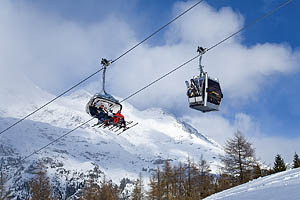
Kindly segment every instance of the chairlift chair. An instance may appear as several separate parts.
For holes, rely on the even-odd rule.
[[[108,128],[116,132],[121,129],[123,132],[136,125],[138,124],[136,123],[129,127],[128,125],[132,123],[132,121],[129,122],[125,120],[123,115],[121,115],[122,107],[121,103],[111,95],[106,92],[105,89],[105,78],[106,68],[110,63],[111,62],[105,59],[102,59],[101,63],[103,66],[103,73],[102,77],[103,79],[102,86],[102,90],[100,93],[96,93],[89,101],[86,106],[86,111],[91,117],[98,118],[99,122],[93,126],[99,125],[99,127]]]
[[[122,110],[122,106],[117,99],[116,99],[111,95],[106,92],[105,87],[105,76],[107,65],[108,67],[110,63],[111,62],[105,59],[102,59],[101,64],[103,65],[102,84],[102,90],[100,93],[96,93],[89,101],[86,106],[86,111],[90,116],[95,117],[95,111],[98,111],[102,105],[107,112],[112,114]]]

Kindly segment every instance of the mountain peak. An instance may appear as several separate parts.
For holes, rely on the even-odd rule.
[[[91,126],[98,120],[95,120],[58,141],[44,150],[32,156],[16,168],[7,168],[7,173],[12,175],[14,170],[20,171],[18,177],[14,177],[11,186],[15,189],[22,184],[30,172],[28,170],[32,164],[38,160],[42,160],[48,168],[48,175],[61,184],[71,179],[80,182],[88,178],[88,174],[95,170],[95,166],[98,169],[99,177],[104,175],[117,184],[125,178],[132,180],[137,178],[141,171],[146,180],[148,180],[152,172],[166,160],[169,160],[173,164],[180,162],[186,162],[191,159],[197,162],[202,154],[206,160],[210,163],[212,169],[215,173],[220,163],[218,156],[224,153],[222,148],[218,144],[208,137],[201,134],[189,124],[165,112],[159,108],[153,108],[142,111],[138,110],[128,103],[123,103],[123,113],[128,120],[132,120],[140,124],[118,136],[115,132]],[[5,144],[15,151],[12,155],[6,156],[2,156],[4,164],[8,164],[10,159],[18,160],[19,156],[24,157],[39,149],[82,123],[90,119],[89,115],[85,113],[85,105],[91,95],[84,90],[79,90],[66,97],[61,98],[37,113],[29,119],[26,120],[4,133],[0,139],[0,144]],[[4,116],[0,116],[0,126],[2,130],[17,120],[18,116],[7,114]],[[19,115],[27,115],[26,110],[22,110]],[[80,180],[80,176],[86,177]]]

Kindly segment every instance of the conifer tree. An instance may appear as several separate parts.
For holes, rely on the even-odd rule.
[[[207,160],[204,160],[202,153],[198,164],[198,168],[199,172],[197,180],[198,186],[199,197],[203,198],[206,197],[212,193],[213,187],[210,175],[209,176],[210,171],[211,171],[209,166],[206,161]]]
[[[197,187],[198,183],[197,176],[199,171],[195,164],[190,160],[188,158],[186,169],[186,173],[185,171],[186,176],[185,185],[184,183],[185,191],[185,199],[193,200],[196,199],[200,199],[200,197],[199,192]]]
[[[271,168],[267,170],[267,175],[271,175],[275,173],[273,169],[274,168]]]
[[[278,153],[275,158],[274,166],[273,168],[273,172],[275,173],[279,172],[287,170],[286,169],[286,167],[284,161]]]
[[[157,196],[157,185],[155,181],[155,177],[153,175],[150,179],[149,184],[150,189],[148,193],[147,192],[147,196],[149,200],[154,200],[158,198],[156,198]]]
[[[143,182],[141,172],[139,175],[139,178],[136,180],[134,188],[131,196],[131,200],[142,200],[144,199],[143,188]]]
[[[293,168],[297,168],[300,167],[300,160],[298,155],[295,151],[293,163]]]
[[[5,184],[6,182],[6,177],[4,176],[3,169],[3,158],[1,159],[0,172],[0,200],[6,200],[9,194],[6,190]]]
[[[89,180],[87,184],[85,186],[83,190],[83,194],[80,199],[81,200],[97,200],[99,198],[100,194],[100,188],[98,184],[94,183],[90,180]]]
[[[112,180],[108,181],[104,178],[103,182],[102,183],[99,191],[99,195],[98,200],[118,200],[119,198],[119,194],[118,187],[113,185]]]
[[[168,200],[172,199],[171,198],[172,186],[172,168],[169,161],[167,160],[166,160],[163,167],[162,182],[161,180],[162,186],[162,195],[163,199]]]
[[[185,195],[185,187],[184,189],[185,181],[185,168],[184,168],[182,163],[179,163],[178,167],[174,166],[173,171],[174,176],[172,185],[172,196],[174,199],[175,200],[179,200],[184,199]]]
[[[262,171],[258,163],[254,168],[254,171],[253,178],[256,179],[260,177],[262,177]]]
[[[29,191],[31,196],[30,200],[42,200],[40,199],[47,200],[53,200],[51,187],[49,179],[46,174],[45,168],[43,164],[42,163],[38,163],[38,168],[35,176],[29,183]]]
[[[170,178],[170,183],[171,183],[170,187],[171,185],[170,191],[172,199],[177,200],[178,198],[176,197],[180,195],[177,194],[179,194],[178,185],[179,184],[178,171],[176,166],[174,166],[171,168],[172,176]]]
[[[0,173],[1,173],[0,176],[0,200],[7,200],[10,193],[6,190],[5,184],[6,182],[6,178],[3,174],[2,167],[0,167],[1,172]]]
[[[92,178],[90,179],[88,183],[84,186],[82,197],[81,195],[80,200],[118,200],[119,198],[119,192],[118,187],[113,185],[112,181],[107,181],[105,175],[100,186],[92,180],[94,179]]]
[[[154,175],[151,177],[150,182],[150,191],[148,193],[148,198],[149,200],[153,200],[162,199],[162,172],[161,172],[159,167],[158,167]]]
[[[237,177],[238,179],[238,184],[241,184],[250,180],[250,174],[256,164],[255,153],[255,151],[250,142],[248,142],[241,132],[237,131],[234,135],[234,137],[233,138],[226,141],[225,150],[225,156],[221,156],[221,160],[224,164],[224,168],[223,169],[224,173],[229,175],[231,177]]]
[[[216,181],[215,192],[220,192],[222,191],[230,188],[236,186],[236,178],[228,174],[222,173],[216,178]]]

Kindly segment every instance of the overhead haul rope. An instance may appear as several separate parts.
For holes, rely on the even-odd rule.
[[[103,70],[103,68],[100,69],[86,78],[81,81],[75,85],[59,95],[51,100],[34,111],[24,117],[20,119],[16,122],[11,125],[2,131],[1,130],[0,135],[7,131],[16,125],[23,121],[30,116],[34,114],[48,105],[64,95],[70,91],[84,82],[96,74]]]
[[[275,8],[264,15],[258,18],[251,23],[245,26],[229,36],[217,43],[209,48],[206,49],[206,51],[208,51],[216,47],[222,43],[226,41],[230,38],[244,30],[252,26],[266,17],[273,14],[274,13],[281,8],[288,4],[294,0],[289,0],[281,4]],[[127,97],[120,102],[123,102],[127,100],[140,92],[144,90],[152,85],[157,82],[174,72],[186,65],[200,56],[202,54],[200,54],[194,57],[182,64],[177,67],[159,78],[155,80],[149,84],[137,91]],[[80,128],[95,118],[91,118],[78,126],[51,142],[30,154],[19,161],[18,164],[26,159],[27,159],[33,155],[38,153],[52,144],[64,137],[68,135],[74,131]]]
[[[124,53],[112,61],[112,63],[116,61],[128,53],[141,44],[150,38],[154,35],[159,32],[166,27],[172,23],[185,14],[191,10],[199,4],[203,2],[205,0],[201,0],[199,1],[195,4],[183,12],[168,23],[163,26],[162,27],[158,29],[153,33],[149,36],[134,46],[130,49],[128,50]]]
[[[34,111],[24,117],[20,119],[16,122],[11,125],[0,132],[0,135],[7,131],[13,127],[29,117],[56,100],[61,97],[67,93],[92,77],[104,69],[102,68],[97,71],[81,81],[72,87],[56,97],[51,100]],[[201,0],[196,3],[180,14],[173,19],[169,22],[163,26],[158,29],[150,35],[141,41],[125,52],[115,59],[110,62],[113,63],[120,59],[120,58],[124,56],[146,41],[159,32],[166,27],[191,10],[205,0]]]

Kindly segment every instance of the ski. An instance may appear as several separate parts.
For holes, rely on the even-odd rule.
[[[109,130],[116,132],[117,132],[123,128],[125,127],[116,126],[113,127]],[[134,122],[132,121],[126,121],[126,127]],[[127,128],[125,128],[125,129],[126,129]]]
[[[123,128],[118,127],[114,129],[111,131],[117,132],[121,129]]]
[[[101,124],[97,123],[93,125],[91,126],[94,127],[99,125]]]
[[[91,126],[94,127],[98,126],[99,128],[103,126],[104,123],[103,122],[99,123],[99,122]]]
[[[126,126],[132,124],[134,122],[132,121],[126,121]]]
[[[139,124],[138,123],[138,122],[134,124],[129,127],[124,128],[121,132],[116,135],[119,135],[131,128]]]
[[[108,130],[115,131],[116,129],[120,129],[121,128],[117,126],[113,126]]]
[[[101,122],[103,123],[99,123],[99,122],[91,126],[94,127],[98,126],[98,128],[106,129],[112,131],[117,132],[115,133],[120,132],[116,135],[119,135],[131,128],[137,125],[139,123],[132,124],[135,122],[131,121],[126,121],[125,124],[126,122],[126,127],[124,128],[123,126],[113,125],[115,124],[110,124],[105,121]],[[118,131],[122,130],[121,131],[121,132]],[[130,125],[132,126],[129,126]]]

